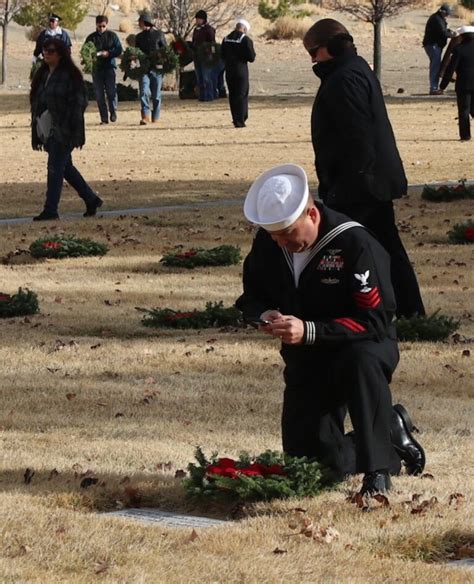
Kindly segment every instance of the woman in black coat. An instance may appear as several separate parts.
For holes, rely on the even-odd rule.
[[[33,78],[30,94],[32,121],[32,147],[36,150],[44,150],[48,151],[46,200],[42,212],[32,220],[38,221],[59,219],[58,208],[64,179],[75,189],[86,205],[84,216],[93,216],[103,202],[90,187],[72,163],[71,153],[74,148],[82,148],[85,142],[84,112],[87,105],[86,91],[82,74],[71,59],[69,48],[60,39],[52,38],[45,41],[43,48],[43,63]]]
[[[463,26],[457,31],[461,36],[461,42],[454,48],[447,68],[440,85],[441,89],[445,89],[453,77],[454,72],[456,74],[455,89],[457,98],[458,112],[459,133],[461,141],[467,141],[471,140],[470,122],[470,116],[474,118],[474,26]]]

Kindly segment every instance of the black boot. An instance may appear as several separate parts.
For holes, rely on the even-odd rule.
[[[86,206],[86,211],[83,215],[84,217],[88,217],[95,216],[98,208],[100,208],[103,204],[103,200],[98,197],[96,197],[91,203],[87,203]]]
[[[422,447],[414,438],[412,432],[416,431],[406,409],[400,404],[393,406],[391,425],[391,441],[397,453],[405,464],[407,473],[411,475],[416,475],[421,474],[424,469],[426,462],[425,452]]]
[[[49,211],[43,210],[40,214],[34,217],[33,216],[33,221],[40,221],[55,220],[59,220],[59,216],[58,213],[54,213]]]
[[[360,492],[361,495],[365,495],[372,496],[380,493],[384,493],[390,490],[391,484],[390,476],[387,470],[380,470],[364,474],[362,486]]]

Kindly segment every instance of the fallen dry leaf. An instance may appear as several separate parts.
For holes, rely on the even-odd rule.
[[[278,555],[287,553],[287,551],[286,549],[278,548],[278,547],[274,549],[272,553]]]
[[[186,538],[186,542],[194,542],[195,540],[199,539],[199,534],[195,531],[197,530],[193,529],[190,535]]]
[[[24,480],[25,484],[30,484],[34,475],[35,475],[35,471],[29,468],[26,468],[26,469],[23,476],[24,476]]]
[[[66,397],[68,401],[74,400],[77,396],[77,394],[75,393],[68,393],[67,392]]]
[[[83,489],[89,488],[89,487],[98,483],[98,478],[94,477],[86,477],[82,479],[80,484],[80,488],[85,488]]]

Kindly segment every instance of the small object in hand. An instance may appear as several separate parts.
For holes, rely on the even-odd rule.
[[[254,327],[257,328],[260,326],[271,324],[271,321],[259,318],[250,318],[252,319],[247,319],[248,324],[249,324]]]

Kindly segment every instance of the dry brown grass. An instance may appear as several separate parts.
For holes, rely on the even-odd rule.
[[[282,40],[303,39],[304,36],[313,23],[313,21],[308,17],[302,18],[298,18],[290,16],[285,16],[277,19],[267,31],[266,35],[268,39]]]
[[[134,26],[132,22],[129,19],[125,18],[120,21],[119,26],[119,31],[123,33],[129,33],[133,31],[134,30]]]
[[[193,582],[205,577],[208,582],[418,582],[468,582],[470,572],[440,563],[472,537],[472,352],[472,345],[404,343],[393,385],[394,400],[405,402],[422,431],[432,478],[395,477],[390,507],[365,514],[344,500],[347,492],[358,487],[358,477],[317,498],[255,506],[242,521],[208,531],[198,530],[198,538],[191,542],[190,531],[132,524],[93,513],[135,503],[196,512],[173,474],[192,460],[195,444],[233,456],[243,449],[255,452],[280,446],[279,421],[282,393],[282,368],[276,343],[251,330],[166,331],[143,328],[136,307],[167,306],[186,310],[216,299],[230,305],[240,292],[241,266],[185,271],[164,268],[158,262],[161,255],[181,244],[209,246],[232,242],[247,252],[252,236],[238,205],[134,217],[72,221],[43,225],[0,226],[0,255],[26,246],[42,234],[64,231],[110,243],[111,250],[107,257],[0,266],[0,291],[12,292],[20,286],[29,286],[40,294],[41,315],[0,322],[1,441],[0,564],[1,582],[91,583],[100,578],[103,582]],[[88,113],[89,145],[75,157],[90,176],[100,167],[108,207],[205,199],[204,192],[182,189],[200,179],[213,181],[212,198],[239,198],[248,182],[264,168],[284,160],[300,161],[310,170],[311,156],[307,135],[308,100],[269,100],[252,103],[252,125],[240,135],[226,128],[228,113],[221,101],[205,112],[202,106],[165,101],[165,117],[158,131],[136,130],[137,105],[121,108],[119,126],[106,134],[93,126],[97,113]],[[448,226],[473,213],[468,202],[432,205],[412,195],[396,205],[405,241],[418,272],[428,308],[462,318],[461,334],[474,337],[472,247],[445,244]],[[452,111],[451,103],[391,105],[391,114],[411,177],[457,178],[467,171],[466,150],[453,140],[448,148],[438,143],[440,111]],[[37,209],[41,193],[45,156],[29,153],[27,119],[23,104],[14,114],[2,109],[3,139],[17,145],[0,163],[4,178],[2,200],[6,214],[23,214]],[[327,545],[291,533],[287,523],[297,505],[326,525],[333,523],[341,537]],[[422,515],[412,514],[407,502],[417,492],[423,500],[436,496],[439,502]],[[134,175],[129,146],[142,141],[141,171]],[[100,481],[95,487],[80,489],[80,475],[88,471]],[[78,200],[66,192],[63,209],[79,210]],[[36,471],[29,485],[22,480],[26,467]],[[459,492],[466,497],[456,505],[448,497]],[[91,157],[101,143],[104,158]],[[113,172],[99,163],[113,159]],[[267,121],[282,116],[275,129]],[[279,125],[292,129],[282,137]],[[184,181],[174,187],[173,175]],[[201,130],[203,115],[209,130]],[[471,357],[461,355],[469,347]]]

